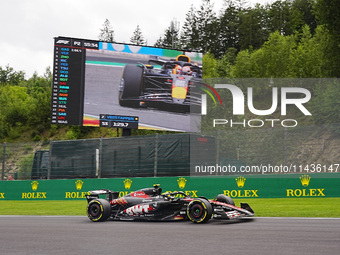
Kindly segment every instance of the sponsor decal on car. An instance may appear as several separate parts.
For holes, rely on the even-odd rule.
[[[231,219],[240,217],[242,215],[238,212],[236,211],[232,211],[230,212],[226,212],[226,215],[229,216],[227,217]]]
[[[145,214],[149,212],[154,210],[150,205],[146,204],[147,205],[137,205],[127,208],[124,212],[131,216],[136,216],[141,214]]]
[[[147,198],[149,197],[147,194],[142,191],[138,191],[136,192],[132,192],[131,195],[132,197]]]
[[[184,190],[183,192],[187,195],[192,197],[194,198],[198,197],[197,192],[199,191],[197,190]],[[183,197],[183,195],[181,194],[176,194],[178,195],[173,196],[177,198],[178,197]],[[167,191],[164,193],[174,193],[178,191],[176,191]]]
[[[127,204],[128,203],[124,197],[121,198],[112,200],[110,203],[112,205],[117,205],[115,204],[121,205],[122,205],[122,206]]]

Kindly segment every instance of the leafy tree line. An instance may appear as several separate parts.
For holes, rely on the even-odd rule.
[[[304,25],[309,25],[312,35],[317,25],[316,10],[317,5],[315,0],[281,0],[265,5],[256,4],[255,7],[249,7],[244,0],[224,0],[223,8],[217,14],[214,10],[214,4],[212,0],[202,0],[201,4],[197,10],[193,5],[187,12],[183,26],[175,19],[170,22],[169,27],[165,29],[164,35],[159,37],[153,46],[184,49],[195,51],[212,52],[216,58],[222,57],[230,48],[234,48],[238,51],[250,48],[259,49],[273,32],[277,31],[283,35],[290,35],[298,32],[302,32]],[[99,40],[110,41],[114,41],[113,35],[114,30],[107,18],[99,36]],[[145,40],[139,24],[129,42],[137,44],[145,44]],[[318,0],[321,1],[330,1],[328,0]]]
[[[276,31],[270,35],[261,48],[257,49],[251,49],[242,50],[235,55],[235,50],[226,54],[220,59],[215,58],[212,53],[204,55],[204,69],[206,77],[252,78],[311,78],[338,77],[338,56],[340,48],[334,40],[325,26],[318,26],[313,36],[310,29],[306,24],[302,30],[301,34],[296,34],[285,36]]]
[[[39,134],[49,128],[51,85],[52,77],[49,67],[45,72],[44,76],[40,77],[35,73],[29,80],[24,80],[24,71],[14,71],[12,67],[7,66],[4,68],[0,67],[0,139],[1,140],[8,136],[12,136],[13,138],[20,137],[23,133],[30,129],[35,131],[30,134],[32,139],[36,139],[40,140]]]
[[[333,17],[339,17],[337,13],[340,8],[340,3],[335,0],[281,0],[268,4],[263,5],[257,4],[253,7],[247,6],[244,0],[224,0],[223,8],[216,13],[213,7],[214,5],[212,0],[202,0],[201,6],[197,9],[192,6],[187,13],[183,26],[179,28],[174,27],[174,21],[170,21],[170,26],[165,30],[165,34],[156,42],[157,46],[168,47],[175,45],[182,49],[197,51],[210,52],[215,58],[221,58],[230,51],[237,52],[248,49],[259,49],[268,39],[272,33],[277,32],[283,36],[297,35],[298,36],[302,34],[305,26],[309,27],[311,35],[314,35],[318,25],[328,24],[328,28],[331,28],[339,33],[339,29],[340,22],[334,21]],[[334,11],[329,11],[330,7]]]
[[[165,29],[164,35],[159,37],[154,46],[159,47],[183,49],[193,51],[201,51],[216,59],[219,71],[214,74],[206,74],[209,76],[213,75],[233,77],[340,77],[340,20],[339,15],[340,1],[334,0],[281,0],[268,4],[263,5],[257,4],[253,7],[247,6],[244,0],[224,0],[223,8],[216,14],[212,0],[202,0],[201,5],[196,9],[193,5],[188,11],[182,26],[175,19],[171,21],[169,27]],[[99,37],[102,40],[113,41],[113,28],[107,19]],[[138,25],[129,42],[139,45],[146,45],[146,40],[142,33],[142,29]]]
[[[238,1],[231,1],[225,1],[225,7],[218,16],[205,20],[212,20],[205,32],[201,28],[196,35],[196,40],[183,40],[185,46],[205,51],[204,71],[205,77],[253,78],[266,77],[280,78],[285,77],[305,78],[310,77],[340,77],[340,20],[339,15],[340,1],[334,0],[290,0],[278,1],[262,6],[258,4],[253,8],[245,7]],[[188,16],[197,18],[199,14],[203,15],[203,13],[211,15],[212,11],[201,11],[208,8],[210,0],[203,0],[204,5],[196,13],[191,9]],[[206,45],[198,41],[209,31],[212,36]],[[190,37],[193,33],[182,32]],[[213,33],[210,31],[218,31]],[[191,46],[188,42],[192,42]]]

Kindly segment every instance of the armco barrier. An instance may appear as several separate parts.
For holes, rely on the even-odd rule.
[[[218,177],[165,177],[143,178],[125,178],[103,179],[84,179],[62,180],[5,181],[0,182],[0,200],[61,200],[84,199],[87,191],[98,189],[110,189],[115,191],[119,191],[121,196],[141,188],[150,187],[154,184],[160,184],[164,192],[182,191],[193,197],[202,196],[209,198],[213,198],[218,194],[223,193],[234,198],[281,198],[304,197],[340,197],[340,174],[336,173],[332,174],[325,174],[263,175],[253,175]]]

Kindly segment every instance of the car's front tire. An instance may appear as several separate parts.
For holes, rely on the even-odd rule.
[[[143,69],[142,67],[137,65],[127,64],[124,68],[121,84],[121,88],[119,94],[119,104],[122,106],[133,107],[137,107],[139,106],[139,102],[138,98],[140,98],[143,79]]]
[[[103,199],[94,199],[89,202],[87,208],[87,213],[88,217],[90,220],[95,222],[100,221],[104,221],[108,219],[110,217],[111,213],[111,208],[110,204],[107,200]]]
[[[206,223],[212,216],[212,207],[208,200],[204,199],[195,199],[189,203],[187,209],[187,215],[190,221],[194,223]]]

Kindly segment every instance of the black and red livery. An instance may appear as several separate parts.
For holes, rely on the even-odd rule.
[[[228,220],[254,216],[254,212],[247,203],[241,203],[240,207],[235,206],[234,201],[229,197],[222,194],[218,195],[214,200],[210,200],[203,197],[193,198],[181,191],[170,193],[163,193],[160,186],[157,184],[152,188],[145,188],[128,194],[122,197],[118,197],[120,193],[105,189],[101,190],[89,191],[86,197],[88,202],[87,213],[89,219],[95,222],[100,221],[104,221],[110,218],[114,220],[134,220],[157,221],[166,221],[189,220],[195,223],[204,223],[211,219],[221,219]],[[103,194],[106,198],[100,198]]]
[[[127,64],[124,69],[119,89],[119,105],[129,107],[139,107],[173,105],[167,110],[180,110],[189,111],[191,106],[195,107],[201,105],[201,94],[191,89],[202,82],[202,67],[196,63],[192,63],[189,56],[184,55],[180,55],[174,60],[163,60],[155,56],[149,60],[149,64],[144,64],[140,63],[136,65],[132,64]]]

